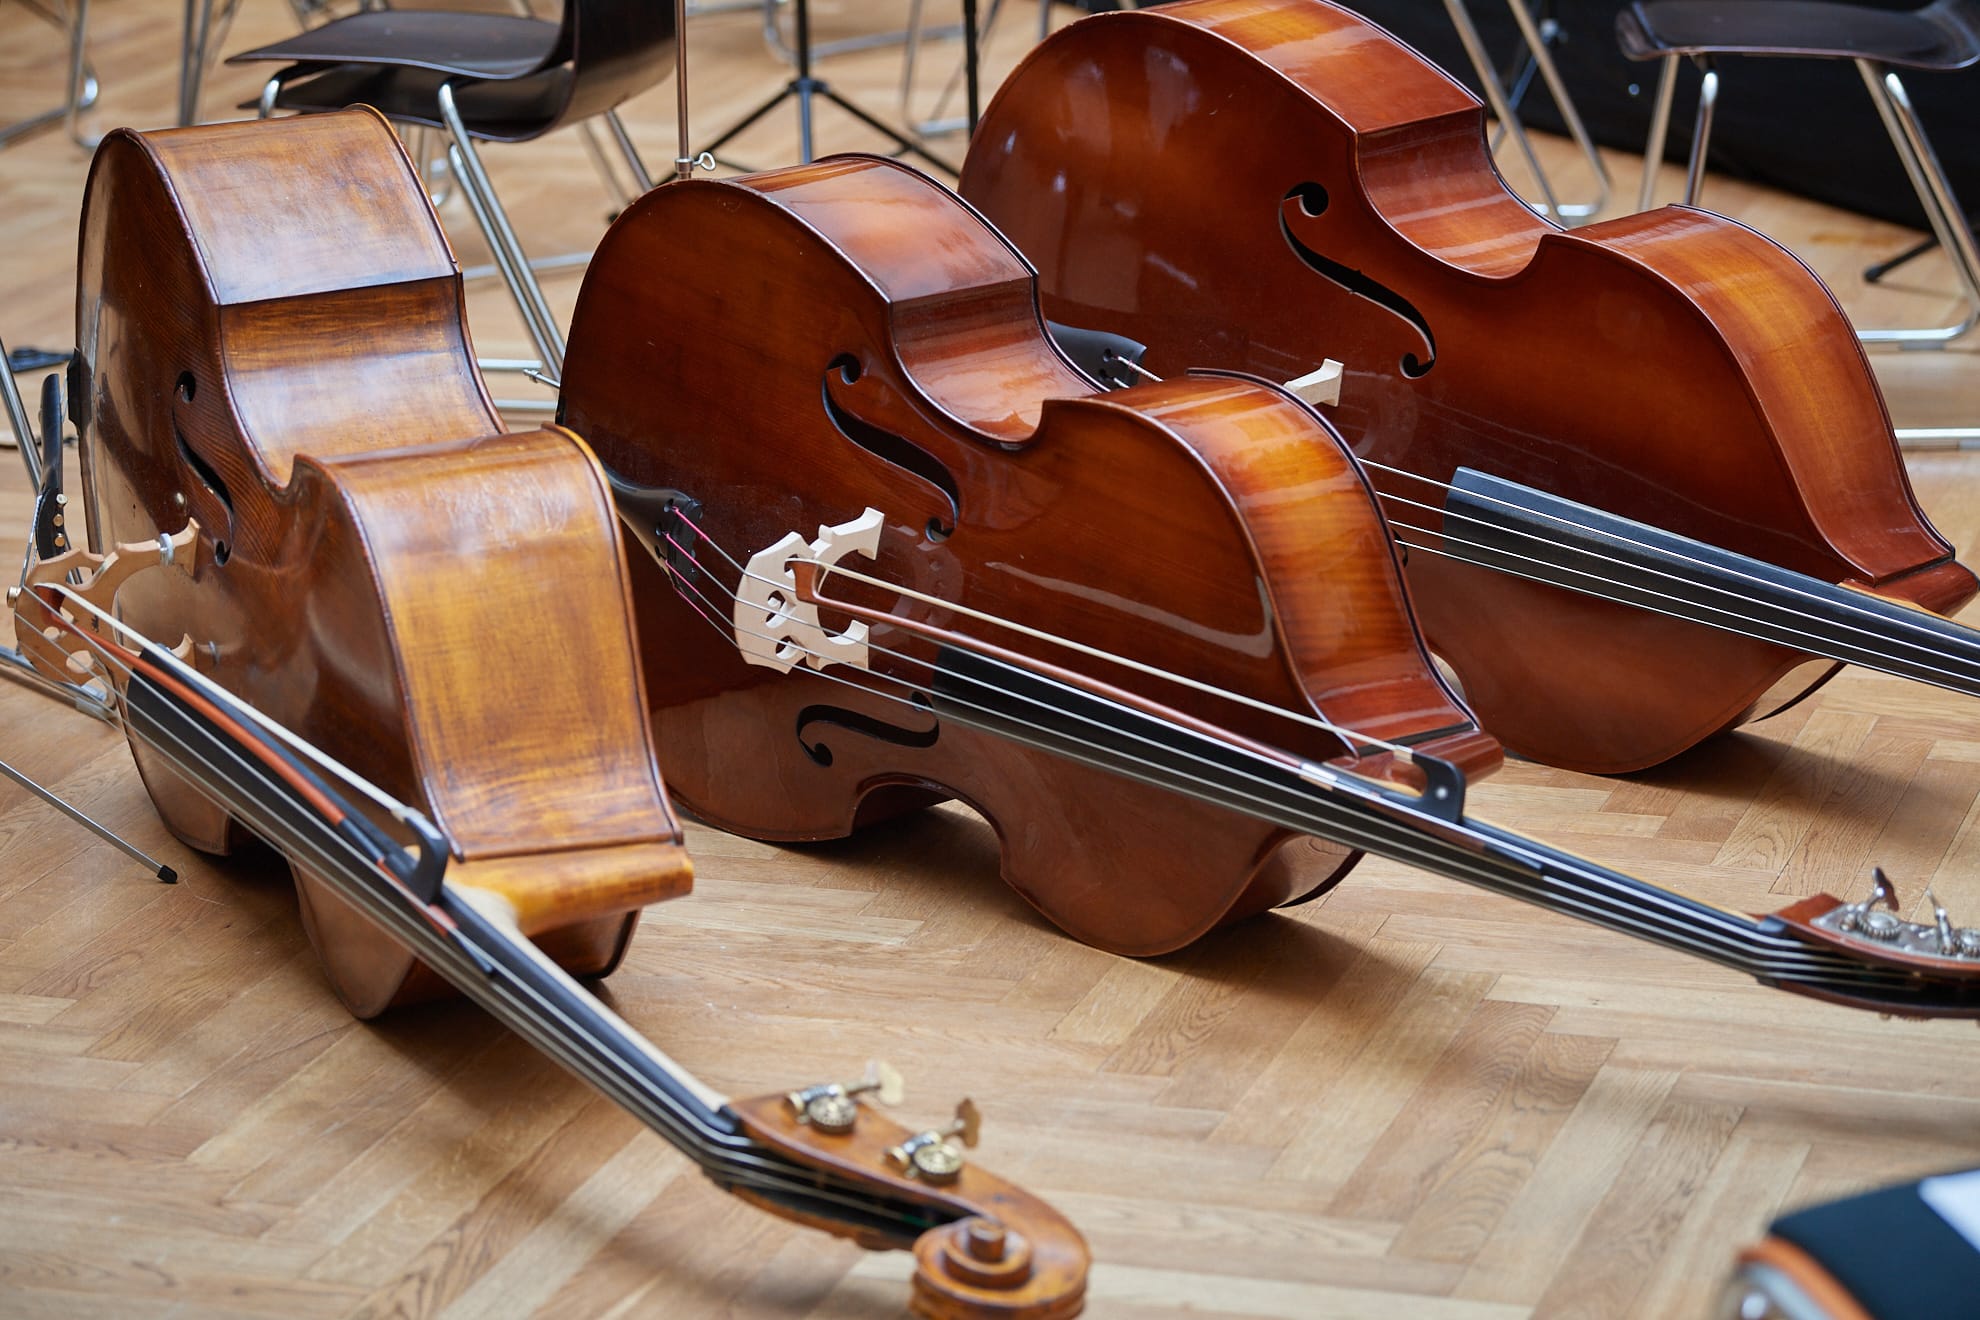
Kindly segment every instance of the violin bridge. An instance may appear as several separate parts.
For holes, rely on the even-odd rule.
[[[791,561],[803,559],[827,571],[848,554],[876,558],[885,517],[870,506],[859,517],[838,525],[821,526],[816,540],[809,542],[793,531],[747,561],[737,592],[731,618],[739,651],[747,662],[788,672],[802,662],[817,670],[834,663],[867,668],[869,627],[857,621],[835,634],[824,627],[816,605],[801,599]]]

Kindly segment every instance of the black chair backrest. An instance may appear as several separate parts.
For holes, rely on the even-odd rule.
[[[570,100],[556,121],[561,124],[600,114],[662,80],[672,69],[673,42],[677,37],[673,0],[566,0],[557,50],[569,46],[572,81]]]

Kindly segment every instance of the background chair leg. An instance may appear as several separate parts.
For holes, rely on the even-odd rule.
[[[1662,164],[1674,102],[1676,85],[1681,62],[1681,56],[1671,55],[1663,58],[1652,118],[1649,138],[1646,144],[1637,207],[1638,212],[1651,209],[1654,201],[1658,176]]]
[[[1570,136],[1582,154],[1596,183],[1596,194],[1590,202],[1560,203],[1558,219],[1592,217],[1607,208],[1611,193],[1611,181],[1604,162],[1584,123],[1552,57],[1548,35],[1536,22],[1526,0],[1507,0],[1508,6],[1527,46],[1530,58],[1557,109]]]
[[[1894,342],[1912,348],[1938,348],[1967,333],[1980,321],[1980,255],[1974,237],[1941,166],[1913,111],[1906,91],[1896,74],[1868,60],[1857,60],[1858,69],[1922,205],[1931,228],[1952,261],[1969,309],[1963,321],[1950,326],[1920,330],[1867,330],[1858,332],[1864,342]]]
[[[1475,24],[1463,0],[1444,0],[1446,9],[1498,122],[1504,131],[1511,135],[1536,183],[1543,199],[1541,208],[1544,214],[1556,217],[1559,213],[1559,206],[1549,181],[1521,121],[1510,105]]]
[[[637,150],[616,109],[605,111],[603,116],[609,131],[632,175],[638,193],[643,194],[655,186],[654,181]]]
[[[1719,86],[1719,76],[1708,60],[1700,59],[1702,76],[1692,145],[1688,163],[1683,203],[1689,206],[1698,206],[1705,174],[1705,166]]]
[[[459,115],[450,86],[442,84],[437,99],[451,138],[449,157],[457,182],[468,202],[515,299],[526,328],[547,372],[561,377],[565,344],[554,318]]]

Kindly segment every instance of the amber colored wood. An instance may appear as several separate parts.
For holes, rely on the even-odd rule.
[[[1859,1301],[1803,1249],[1783,1239],[1770,1236],[1740,1251],[1741,1264],[1761,1264],[1778,1271],[1791,1280],[1820,1311],[1825,1320],[1874,1320]]]
[[[609,491],[584,445],[556,428],[504,435],[471,362],[453,259],[391,130],[373,114],[109,137],[95,159],[83,209],[77,324],[84,389],[75,402],[92,543],[134,541],[198,518],[204,540],[195,568],[134,576],[117,597],[122,615],[147,636],[194,639],[194,662],[226,688],[434,819],[454,848],[456,881],[502,892],[522,923],[579,974],[600,974],[618,961],[641,906],[686,891],[692,876],[652,758]],[[379,936],[298,864],[305,923],[341,996],[361,1016],[441,988],[405,950]],[[238,829],[154,749],[132,745],[165,821],[191,845],[229,852]]]
[[[861,823],[945,796],[969,801],[999,829],[1007,881],[1078,938],[1114,951],[1151,955],[1179,947],[1220,923],[1318,892],[1344,871],[1343,852],[1221,808],[1200,805],[937,719],[884,694],[924,685],[931,648],[903,628],[875,628],[876,671],[894,678],[879,695],[809,672],[781,676],[738,657],[727,600],[741,561],[778,541],[879,508],[887,520],[877,561],[852,566],[970,608],[1271,703],[1267,713],[1085,656],[1078,663],[1122,687],[1318,760],[1343,755],[1341,741],[1278,712],[1320,713],[1367,736],[1408,741],[1484,770],[1499,753],[1441,684],[1413,628],[1394,554],[1357,470],[1309,410],[1263,384],[1234,378],[1183,380],[1100,396],[1065,364],[1041,329],[1029,268],[949,192],[892,161],[850,157],[737,181],[670,185],[645,196],[614,225],[595,256],[573,321],[561,413],[626,480],[682,489],[705,504],[694,595],[675,590],[649,561],[634,570],[657,740],[669,784],[700,817],[756,838],[840,838]],[[1046,661],[1065,660],[1062,648],[1013,632],[1009,645]],[[705,387],[718,379],[749,382],[735,398]]]
[[[889,1151],[917,1134],[866,1106],[851,1131],[832,1135],[800,1122],[785,1095],[770,1095],[728,1104],[746,1132],[758,1141],[817,1166],[867,1181],[883,1170],[888,1186],[914,1196],[955,1223],[927,1230],[916,1243],[912,1310],[930,1320],[990,1320],[994,1317],[1058,1320],[1081,1313],[1091,1255],[1083,1237],[1063,1215],[1036,1197],[986,1171],[968,1157],[954,1182],[938,1186],[903,1178]],[[744,1191],[737,1194],[763,1208],[858,1241],[844,1226],[793,1215]],[[883,1239],[861,1243],[870,1247],[893,1245]],[[972,1246],[972,1237],[993,1247]]]
[[[1047,315],[1146,342],[1156,372],[1217,365],[1287,379],[1334,357],[1347,364],[1341,406],[1330,413],[1361,457],[1439,482],[1466,464],[1819,576],[1947,612],[1972,597],[1976,584],[1917,508],[1867,359],[1829,291],[1791,254],[1749,229],[1708,213],[1671,207],[1563,231],[1521,206],[1493,169],[1478,101],[1382,30],[1324,0],[1191,0],[1077,22],[1037,48],[992,101],[964,168],[961,190],[1038,264]],[[1656,764],[1743,720],[1805,656],[1419,552],[1407,571],[1431,647],[1454,667],[1481,722],[1522,755],[1578,769],[1610,773]],[[1439,488],[1376,468],[1370,475],[1388,496],[1391,516],[1436,532]],[[1300,247],[1335,265],[1332,277],[1307,264]],[[1817,669],[1776,697],[1808,691]]]
[[[649,910],[607,992],[617,1009],[694,1071],[740,1096],[857,1073],[875,1055],[909,1076],[908,1113],[933,1118],[967,1092],[986,1112],[981,1161],[1065,1209],[1094,1246],[1087,1314],[1113,1320],[1342,1316],[1383,1320],[1664,1319],[1711,1315],[1735,1252],[1783,1212],[1980,1160],[1980,1039],[1969,1024],[1892,1022],[1777,993],[1573,922],[1373,859],[1333,893],[1147,963],[1085,950],[1030,914],[1000,882],[994,833],[965,810],[945,805],[840,845],[769,847],[686,820],[696,893]],[[360,1025],[325,993],[287,892],[260,865],[194,854],[160,826],[120,738],[33,692],[0,682],[0,753],[182,871],[166,888],[8,782],[0,798],[0,1311],[65,1317],[663,1316],[670,1320],[898,1315],[913,1264],[768,1217],[715,1189],[675,1152],[468,1004],[433,1004]],[[1849,668],[1805,702],[1647,773],[1611,781],[1517,760],[1473,786],[1477,812],[1741,911],[1765,911],[1812,887],[1861,898],[1869,864],[1886,864],[1914,906],[1929,881],[1964,922],[1980,914],[1972,806],[1980,725],[1971,700]],[[72,334],[77,212],[87,159],[54,131],[0,150],[0,329],[10,345],[66,346]],[[1921,236],[1716,175],[1707,192],[1798,252],[1871,324],[1956,319],[1950,274],[1932,257],[1876,288],[1855,274]],[[91,43],[107,106],[85,125],[167,122],[174,106],[179,0],[116,0],[91,6]],[[497,186],[532,253],[593,244],[609,207],[577,138],[486,152]],[[750,12],[691,17],[696,138],[705,141],[789,78]],[[1941,353],[1872,354],[1900,423],[1956,426],[1980,415],[1976,345]],[[21,5],[0,4],[0,107],[27,114],[58,95],[60,36]],[[1920,500],[1956,546],[1980,538],[1980,467],[1970,453],[1910,454]],[[897,47],[821,61],[836,89],[885,114],[900,73]],[[500,280],[469,285],[470,326],[483,353],[528,352]],[[905,0],[811,0],[819,40],[898,27]],[[656,164],[671,155],[675,99],[668,84],[624,109],[634,139]],[[986,52],[987,88],[1030,43],[1036,7],[1007,5]],[[735,146],[758,165],[795,160],[795,115],[786,107]],[[19,546],[29,507],[19,457],[0,449],[0,534]],[[228,50],[292,32],[287,5],[249,0]],[[258,70],[218,67],[209,78],[209,114],[253,95]],[[885,145],[821,106],[820,149]],[[441,211],[464,264],[486,259],[458,197]],[[1550,167],[1576,178],[1572,144],[1539,136]],[[932,48],[923,73],[946,77],[954,45]],[[545,281],[565,316],[579,281]],[[1610,153],[1613,176],[1633,181],[1637,159]]]

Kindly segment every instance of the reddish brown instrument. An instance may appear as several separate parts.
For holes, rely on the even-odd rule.
[[[1254,381],[1200,378],[1102,395],[1057,354],[1037,316],[1032,272],[1001,238],[943,189],[891,161],[841,158],[740,180],[670,184],[643,197],[616,222],[596,253],[573,322],[561,408],[619,478],[646,487],[678,487],[701,502],[704,545],[684,548],[709,568],[679,592],[654,565],[635,559],[636,596],[658,744],[669,785],[696,814],[753,838],[838,838],[869,822],[949,796],[966,800],[998,828],[1007,882],[1083,942],[1134,955],[1171,951],[1222,923],[1313,894],[1339,877],[1356,855],[1246,815],[1140,786],[819,675],[784,674],[742,662],[722,591],[739,581],[720,553],[744,560],[786,536],[882,511],[879,558],[847,564],[916,590],[1251,696],[1272,711],[1230,706],[1099,660],[1094,673],[1320,761],[1343,755],[1341,740],[1276,713],[1317,711],[1368,736],[1403,741],[1483,771],[1500,755],[1435,675],[1410,618],[1392,547],[1356,468],[1306,407]],[[1055,662],[1067,653],[1031,638],[998,639]],[[875,644],[912,641],[881,626]]]
[[[436,821],[455,848],[451,875],[505,895],[536,942],[576,975],[602,975],[618,962],[643,905],[687,891],[692,871],[654,766],[608,489],[586,449],[561,429],[504,435],[464,342],[458,270],[410,166],[383,121],[369,113],[248,132],[218,127],[152,135],[113,133],[97,152],[84,205],[77,325],[81,378],[75,401],[92,544],[143,541],[197,519],[203,536],[194,573],[139,573],[121,588],[119,610],[142,633],[193,640],[193,661],[207,676]],[[304,868],[297,875],[305,921],[337,991],[361,1017],[443,986],[402,947],[379,936]],[[136,739],[136,762],[163,819],[184,842],[214,853],[236,848],[240,827]]]
[[[643,905],[687,890],[692,875],[656,769],[629,609],[627,573],[607,480],[586,447],[562,428],[502,435],[464,334],[459,273],[412,165],[381,118],[361,113],[107,138],[94,162],[84,213],[78,327],[83,468],[93,545],[145,541],[196,518],[198,544],[175,552],[177,571],[109,562],[92,580],[141,633],[190,640],[193,663],[210,678],[430,819],[454,851],[433,896],[381,881],[367,854],[317,842],[320,868],[291,846],[306,925],[338,991],[360,1016],[451,982],[687,1153],[718,1186],[788,1219],[871,1246],[915,1251],[913,1310],[938,1320],[1058,1320],[1082,1309],[1089,1254],[1077,1230],[1047,1204],[973,1164],[936,1176],[890,1152],[940,1141],[838,1096],[855,1113],[829,1129],[810,1121],[812,1092],[730,1101],[700,1084],[549,964],[601,976],[619,960]],[[144,669],[149,689],[197,705],[192,687],[83,620],[63,620],[67,569],[90,564],[79,555],[45,564],[21,602],[37,664],[59,679],[82,652]],[[189,782],[212,766],[170,753],[154,727],[142,741],[133,720],[132,751],[162,817],[185,842],[213,852],[235,848],[243,826]],[[300,771],[244,737],[247,719],[206,711],[263,781],[311,792]],[[231,802],[236,813],[260,807],[245,775]]]
[[[1378,27],[1322,0],[1192,0],[1077,22],[1038,47],[996,96],[971,147],[960,188],[1039,266],[1047,316],[1143,341],[1158,373],[1212,365],[1288,380],[1332,356],[1348,368],[1336,421],[1360,456],[1442,483],[1463,464],[1824,579],[1947,612],[1971,598],[1977,584],[1917,508],[1864,353],[1826,287],[1780,246],[1726,219],[1676,207],[1563,231],[1522,206],[1493,170],[1477,99]],[[1614,772],[1647,766],[1809,690],[1834,668],[1776,646],[1421,553],[1410,556],[1408,577],[1430,646],[1453,665],[1485,726],[1523,755],[1584,770]],[[1441,527],[1436,486],[1371,470],[1397,522]]]

